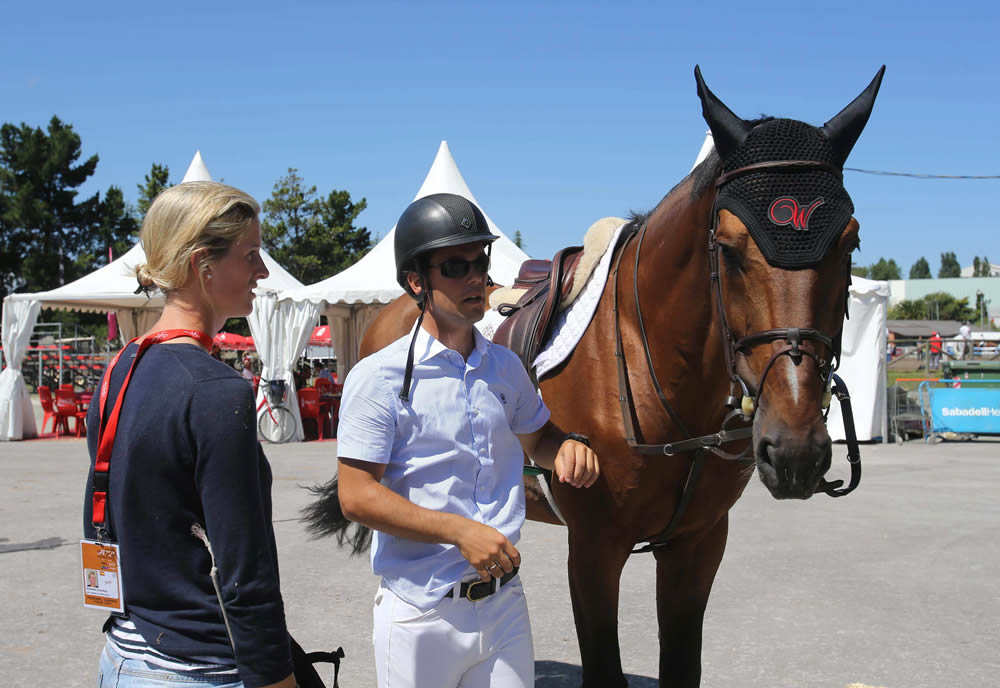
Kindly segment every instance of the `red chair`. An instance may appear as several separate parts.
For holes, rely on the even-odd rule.
[[[326,414],[325,405],[320,403],[320,392],[315,388],[304,388],[298,391],[298,395],[300,414],[304,420],[309,417],[314,420],[317,427],[317,436],[320,441],[324,438],[324,431],[328,415]]]
[[[53,421],[52,432],[55,432],[57,428],[58,415],[54,407],[51,391],[48,386],[38,386],[39,401],[44,413],[41,431],[44,434],[46,425],[51,418]]]
[[[71,392],[73,391],[74,387],[75,386],[71,383],[62,383],[61,385],[60,383],[58,390],[62,391],[66,391],[67,390]]]
[[[79,409],[75,396],[71,388],[69,391],[61,388],[56,391],[55,408],[59,428],[63,431],[62,434],[70,434],[68,421],[70,417],[75,419],[75,436],[78,437],[85,435],[85,425],[87,412]]]
[[[320,395],[329,394],[333,394],[334,383],[328,379],[322,378],[317,378],[315,382],[315,387]]]

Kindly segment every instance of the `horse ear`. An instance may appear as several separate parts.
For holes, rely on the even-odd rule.
[[[743,141],[751,128],[745,121],[736,115],[720,100],[712,92],[705,83],[700,72],[700,67],[696,65],[695,72],[698,94],[703,106],[703,116],[711,130],[715,147],[723,160],[727,158],[729,154],[736,150]]]
[[[884,64],[867,88],[839,113],[821,128],[824,133],[830,141],[833,149],[834,157],[838,167],[842,167],[869,119],[885,70]]]

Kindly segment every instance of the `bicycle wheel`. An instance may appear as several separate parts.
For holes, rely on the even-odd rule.
[[[286,408],[280,407],[271,407],[269,413],[267,409],[258,418],[258,427],[259,435],[266,441],[273,443],[284,443],[290,441],[296,433],[296,424],[293,414]]]

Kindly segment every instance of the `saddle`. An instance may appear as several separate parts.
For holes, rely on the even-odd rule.
[[[521,360],[536,387],[538,382],[533,369],[533,362],[549,335],[554,315],[558,312],[561,303],[573,289],[576,267],[583,253],[583,246],[566,247],[558,252],[551,261],[535,259],[524,261],[512,289],[527,289],[515,304],[502,303],[497,306],[497,311],[506,318],[494,334],[493,341],[512,350]]]

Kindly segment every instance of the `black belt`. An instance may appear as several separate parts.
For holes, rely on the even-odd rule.
[[[477,581],[462,583],[460,589],[460,596],[471,601],[478,601],[487,597],[495,593],[504,585],[515,578],[518,573],[518,567],[514,567],[511,572],[507,573],[499,580],[499,584],[495,585],[497,579],[493,578],[488,581]],[[451,598],[454,594],[454,587],[446,593],[445,598]]]

